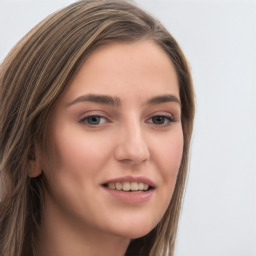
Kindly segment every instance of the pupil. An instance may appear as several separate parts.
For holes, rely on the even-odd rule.
[[[153,117],[153,122],[157,124],[164,124],[165,120],[165,117],[160,116],[157,116]]]
[[[100,117],[96,116],[91,116],[90,118],[89,116],[88,122],[91,124],[96,125],[94,124],[99,124],[100,122]]]

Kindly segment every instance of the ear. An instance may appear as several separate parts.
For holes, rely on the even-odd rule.
[[[38,165],[38,161],[34,160],[29,160],[29,164],[28,175],[30,178],[38,177],[42,172],[42,170],[39,164]]]
[[[28,161],[28,175],[30,178],[34,178],[39,176],[42,172],[42,170],[40,162],[40,158],[38,152],[38,151],[35,146],[35,148],[34,152],[30,154]]]

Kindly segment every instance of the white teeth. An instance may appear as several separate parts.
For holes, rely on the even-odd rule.
[[[142,190],[140,191],[144,190],[144,183],[139,183],[138,186],[138,190]]]
[[[133,191],[137,191],[139,187],[139,186],[137,182],[131,182],[130,185],[130,189]]]
[[[116,187],[115,183],[109,183],[108,186],[108,188],[113,189],[117,188]]]
[[[137,183],[139,182],[116,182],[114,183],[108,183],[107,185],[109,189],[115,190],[132,191],[144,191],[148,190],[149,186],[150,185],[141,182]]]
[[[123,182],[122,186],[123,184],[123,188],[121,188],[125,191],[129,191],[130,189],[130,183],[128,182]]]
[[[123,186],[122,187],[122,183],[118,182],[117,183],[116,181],[115,186],[117,190],[121,190]]]
[[[147,190],[149,186],[148,184],[144,184],[144,186],[143,190]]]

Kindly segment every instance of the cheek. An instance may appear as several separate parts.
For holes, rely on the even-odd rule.
[[[108,156],[107,155],[107,143],[103,148],[102,146],[103,144],[101,139],[95,136],[91,135],[89,136],[81,130],[73,130],[69,129],[68,132],[62,129],[62,131],[55,135],[55,142],[54,149],[56,157],[53,157],[57,160],[56,165],[72,171],[76,173],[84,172],[91,173],[95,173],[95,169],[98,170]]]
[[[53,133],[53,142],[50,151],[48,151],[48,155],[44,160],[44,171],[49,185],[49,189],[57,193],[61,192],[67,196],[76,193],[81,193],[80,188],[89,188],[94,180],[96,179],[96,174],[101,167],[102,163],[101,159],[103,158],[102,150],[100,150],[100,145],[96,141],[86,137],[82,131],[74,130],[69,127],[62,125],[61,129],[56,129],[58,132]]]
[[[170,136],[167,136],[161,140],[161,143],[155,143],[155,158],[157,158],[156,162],[158,163],[160,171],[161,171],[163,176],[166,178],[170,178],[174,176],[176,177],[177,176],[181,161],[183,152],[183,136],[182,129],[178,129],[176,133],[170,134]]]
[[[45,170],[44,170],[48,183],[48,192],[55,202],[63,208],[61,209],[66,209],[68,204],[70,209],[76,209],[83,213],[85,202],[91,198],[91,194],[95,189],[95,184],[97,185],[101,179],[103,168],[109,156],[108,154],[110,145],[102,147],[102,138],[97,138],[94,136],[85,136],[85,133],[81,131],[72,131],[72,129],[66,129],[63,127],[57,131],[59,132],[54,134],[54,141],[52,144],[51,153],[48,153],[48,157],[44,159]]]
[[[156,144],[154,157],[155,157],[158,171],[162,186],[159,192],[162,199],[162,206],[165,211],[168,206],[172,196],[175,187],[176,181],[180,166],[182,158],[183,152],[183,134],[181,129],[174,134],[172,134],[161,141],[161,143]]]

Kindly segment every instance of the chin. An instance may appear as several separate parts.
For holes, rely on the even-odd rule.
[[[132,232],[134,233],[130,234],[129,239],[137,239],[145,236],[150,233],[153,229],[152,227],[152,229],[140,231],[141,232],[136,231],[138,232]]]
[[[124,227],[121,229],[115,231],[117,232],[114,232],[120,236],[130,239],[136,239],[144,236],[151,232],[156,226],[158,224],[153,225],[144,223],[146,224],[141,223],[139,224],[135,224],[131,222],[127,227],[122,226]],[[120,224],[119,229],[121,226]]]
[[[118,212],[117,211],[111,214],[108,214],[108,216],[102,224],[101,228],[106,231],[112,232],[111,233],[124,238],[132,239],[136,239],[144,236],[151,232],[157,225],[162,219],[165,212],[165,207],[158,207],[158,211],[153,211],[149,208],[143,210],[139,208],[127,209],[122,209],[122,211]]]

